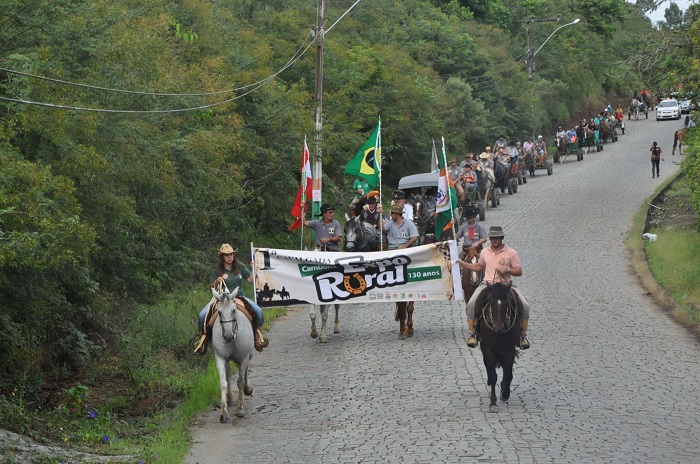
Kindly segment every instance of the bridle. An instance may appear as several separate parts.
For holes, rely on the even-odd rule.
[[[516,322],[516,307],[513,299],[509,298],[506,309],[504,326],[507,328],[501,333],[506,333],[512,329]],[[489,329],[494,331],[493,309],[490,302],[487,302],[483,309],[482,318]]]
[[[232,323],[233,341],[236,338],[238,329],[238,321],[236,316],[237,310],[235,299],[235,295],[231,296],[230,300],[227,296],[230,292],[225,284],[222,280],[222,285],[219,286],[219,288],[224,287],[225,291],[223,300],[228,300],[228,303],[233,305],[232,319],[228,320],[224,320],[222,314],[221,307],[224,301],[219,301],[219,305],[217,309],[219,316],[218,318],[222,334],[222,338],[226,341],[224,334],[224,324]]]
[[[355,234],[356,240],[345,240],[345,248],[347,249],[349,244],[352,244],[355,251],[357,251],[365,247],[367,243],[364,236],[364,227],[362,223],[357,218],[353,218],[354,223],[352,227],[355,228]],[[355,243],[358,243],[362,246],[355,247]],[[347,238],[347,232],[346,235]]]

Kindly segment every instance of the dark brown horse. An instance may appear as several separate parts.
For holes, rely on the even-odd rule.
[[[464,294],[464,301],[468,302],[472,295],[483,279],[483,273],[480,273],[473,271],[462,270],[461,281]],[[464,261],[470,263],[476,263],[478,261],[482,247],[480,245],[478,248],[470,247],[465,258],[463,258]]]
[[[400,325],[400,329],[399,338],[402,340],[412,336],[414,332],[413,327],[413,321],[414,301],[407,301],[405,302],[396,302],[396,307],[395,320],[399,321]]]
[[[497,378],[496,368],[501,366],[503,373],[501,384],[501,401],[508,401],[510,394],[510,385],[513,378],[513,365],[517,356],[521,333],[522,304],[511,289],[511,284],[494,283],[496,284],[488,284],[487,290],[483,291],[476,302],[475,309],[479,317],[480,342],[484,365],[487,372],[487,384],[490,389],[490,412],[497,412],[497,403],[495,389]]]

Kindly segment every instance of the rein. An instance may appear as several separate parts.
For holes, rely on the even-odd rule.
[[[228,323],[232,323],[233,340],[235,340],[237,334],[238,328],[238,321],[236,317],[237,308],[235,298],[228,302],[233,305],[232,319],[228,320],[224,320],[221,316],[221,311],[219,308],[219,323],[221,328],[222,336],[225,342],[224,333],[224,324]],[[221,291],[223,287],[227,293],[231,293],[223,280],[219,286],[218,291]]]
[[[507,306],[505,317],[505,324],[507,328],[502,333],[506,333],[514,327],[516,320],[516,310],[514,301],[510,301]],[[493,310],[491,304],[487,303],[484,308],[482,312],[482,318],[487,326],[491,331],[495,331],[494,327],[493,314]]]

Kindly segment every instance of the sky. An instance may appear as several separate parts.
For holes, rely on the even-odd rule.
[[[665,10],[670,6],[671,1],[664,1],[658,9],[650,14],[647,15],[651,20],[654,23],[665,20],[664,15]],[[699,2],[696,0],[677,0],[675,2],[680,9],[685,12],[689,5]],[[634,1],[630,3],[635,3]]]

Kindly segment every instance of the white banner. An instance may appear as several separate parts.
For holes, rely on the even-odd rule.
[[[272,307],[316,304],[373,303],[403,301],[438,300],[445,301],[463,299],[459,267],[455,262],[458,255],[456,242],[452,240],[399,250],[359,253],[338,252],[302,251],[253,247],[256,303],[262,307]]]

